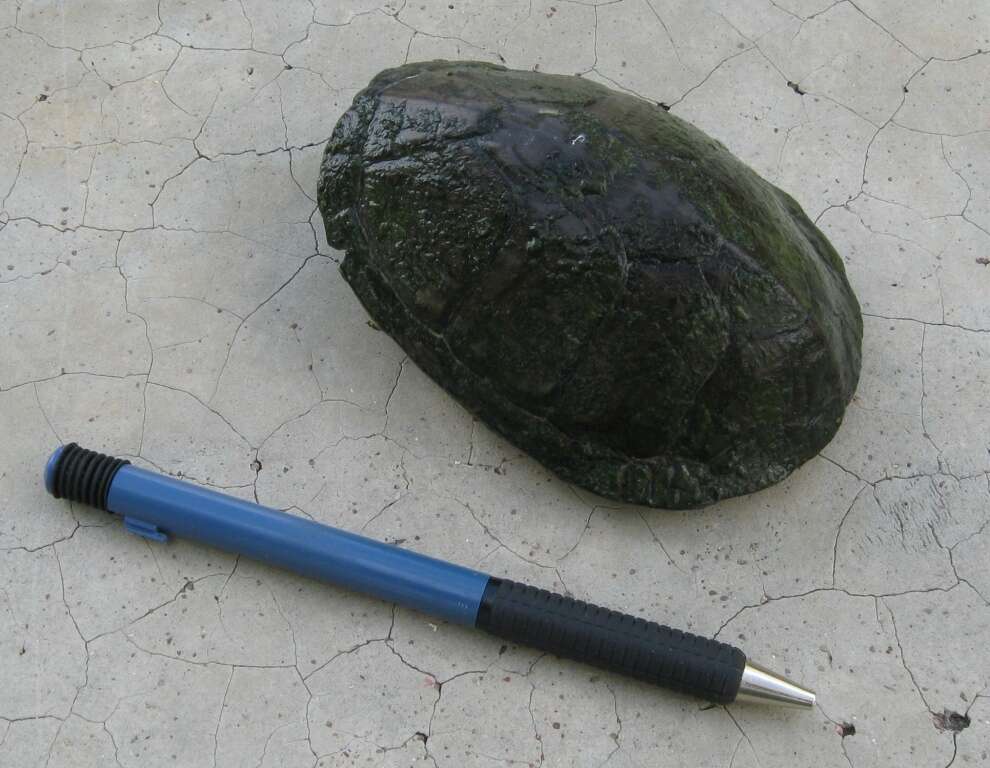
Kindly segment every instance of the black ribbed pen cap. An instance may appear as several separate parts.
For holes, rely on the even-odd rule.
[[[82,448],[75,443],[69,443],[62,448],[46,474],[46,484],[50,492],[57,498],[65,498],[107,511],[107,498],[112,481],[117,472],[130,461]]]

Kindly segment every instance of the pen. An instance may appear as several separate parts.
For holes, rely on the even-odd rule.
[[[55,450],[45,466],[44,483],[50,493],[122,516],[126,530],[156,542],[164,542],[171,536],[192,539],[311,577],[376,596],[463,625],[475,626],[501,638],[722,704],[745,700],[803,707],[813,707],[816,694],[748,660],[742,650],[718,641],[684,632],[507,579],[499,578],[188,483],[70,443]]]

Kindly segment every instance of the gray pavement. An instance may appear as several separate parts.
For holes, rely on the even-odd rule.
[[[264,0],[0,2],[0,765],[15,768],[298,766],[718,766],[962,766],[986,764],[990,743],[990,527],[990,9],[985,0],[650,0]],[[857,394],[835,441],[785,482],[767,491],[690,514],[622,507],[567,486],[487,430],[427,379],[366,316],[337,271],[341,255],[327,247],[313,197],[323,143],[358,88],[384,66],[437,57],[479,59],[591,78],[670,106],[797,198],[841,252],[865,313],[864,370]],[[278,508],[739,644],[756,658],[819,690],[819,707],[808,713],[704,705],[187,543],[150,546],[101,513],[48,498],[40,485],[40,468],[54,445],[71,440]]]

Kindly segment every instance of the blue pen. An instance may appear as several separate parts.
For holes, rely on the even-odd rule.
[[[729,645],[443,561],[191,484],[70,443],[54,451],[43,472],[46,489],[53,495],[94,506],[122,517],[127,531],[159,543],[172,536],[192,539],[317,579],[376,596],[460,624],[474,626],[508,640],[724,704],[740,699],[809,707],[816,701],[812,692],[753,663],[740,650]]]

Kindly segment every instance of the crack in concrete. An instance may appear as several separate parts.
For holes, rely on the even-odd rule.
[[[217,376],[211,396],[206,401],[211,402],[215,399],[224,373],[229,362],[232,349],[236,343],[237,337],[247,321],[262,308],[272,300],[299,275],[316,255],[314,254],[306,257],[290,276],[273,292],[242,319],[235,330],[231,341],[227,346],[226,354]]]
[[[478,516],[471,505],[456,498],[448,494],[437,494],[442,498],[449,500],[457,504],[466,510],[482,530],[488,536],[501,547],[522,561],[542,569],[556,572],[556,566],[542,563],[529,557],[524,556],[509,546],[488,527]]]
[[[663,553],[670,565],[683,574],[690,576],[690,574],[681,567],[672,557],[660,538],[656,533],[654,529],[650,524],[641,508],[637,508],[637,512],[649,532],[652,539],[658,546]],[[589,517],[589,525],[590,523],[590,515]]]
[[[836,585],[836,573],[838,558],[838,546],[843,527],[852,510],[856,504],[861,494],[865,490],[866,486],[862,486],[858,491],[847,509],[843,515],[837,527],[834,541],[832,554],[831,583],[833,587]],[[875,486],[873,486],[874,490],[875,493]]]
[[[218,712],[216,728],[213,735],[214,746],[212,756],[212,762],[213,768],[217,767],[217,754],[219,746],[219,731],[222,723],[224,710],[226,706],[227,697],[234,674],[234,667],[231,667]]]
[[[896,321],[914,322],[927,327],[945,327],[963,331],[970,333],[975,333],[979,334],[990,333],[990,329],[968,327],[960,324],[941,322],[937,323],[907,316],[885,315],[881,314],[862,312],[863,316],[881,319]]]
[[[919,354],[920,358],[920,380],[922,393],[919,407],[920,409],[920,417],[923,437],[930,443],[937,453],[939,468],[948,470],[948,466],[944,459],[941,447],[935,441],[932,437],[927,427],[926,420],[926,411],[925,407],[927,396],[927,392],[925,380],[925,350],[927,330],[927,325],[923,325],[922,330],[921,349]]]
[[[918,683],[912,670],[908,667],[902,644],[900,638],[894,613],[885,600],[882,600],[883,604],[889,616],[893,630],[895,641],[898,647],[901,664],[908,675],[923,704],[930,714],[934,713],[921,687]]]
[[[663,29],[672,49],[676,60],[681,66],[685,66],[680,54],[680,51],[666,23],[657,10],[654,4],[653,0],[645,0],[646,4]]]
[[[867,13],[853,0],[847,0],[851,6],[860,14],[881,30],[898,44],[918,59],[923,60],[924,58],[911,48],[884,26],[877,21],[874,17]]]
[[[800,599],[815,594],[821,594],[833,592],[856,598],[865,598],[880,599],[910,595],[934,593],[934,592],[947,593],[959,587],[961,581],[948,587],[937,586],[925,588],[886,592],[877,594],[865,592],[857,592],[843,588],[834,586],[812,588],[803,592],[771,596],[766,594],[760,603],[744,605],[723,622],[713,635],[713,639],[717,639],[730,623],[747,611],[759,609],[770,603],[786,600]]]
[[[753,50],[759,48],[754,43],[748,47],[741,49],[719,61],[712,70],[708,72],[701,81],[687,89],[679,98],[668,104],[662,105],[666,110],[671,110],[682,102],[692,93],[700,88],[707,83],[710,78],[726,63]]]
[[[840,721],[833,718],[827,713],[821,704],[820,700],[817,700],[815,706],[825,719],[834,725],[837,731],[841,736],[841,740],[840,744],[843,755],[850,768],[853,768],[853,764],[846,747],[845,742],[846,737],[844,734],[844,724]]]
[[[20,115],[12,116],[0,111],[0,116],[17,122],[23,132],[25,141],[24,149],[19,158],[14,177],[6,191],[0,199],[0,210],[5,210],[6,204],[11,194],[12,194],[21,175],[24,161],[27,156],[31,142],[26,127],[21,119]]]
[[[728,707],[725,706],[721,707],[738,730],[742,737],[749,746],[751,753],[756,761],[758,767],[763,765],[759,759],[759,754],[752,742],[750,738],[731,711]],[[734,751],[730,768],[735,759],[735,751]]]

